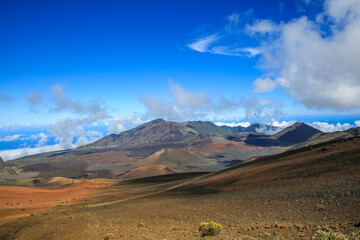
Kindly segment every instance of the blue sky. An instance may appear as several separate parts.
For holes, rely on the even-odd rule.
[[[304,121],[310,123],[321,122],[322,126],[333,130],[356,126],[356,121],[360,119],[360,23],[360,5],[357,0],[347,0],[243,1],[28,1],[0,1],[0,100],[0,151],[28,148],[60,149],[76,147],[110,133],[117,133],[151,119],[159,117],[175,121],[198,120],[209,120],[215,122],[281,122]]]

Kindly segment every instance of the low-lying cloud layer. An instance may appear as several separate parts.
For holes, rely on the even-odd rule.
[[[305,123],[323,132],[329,132],[342,131],[346,130],[350,128],[360,127],[360,120],[356,120],[353,124],[347,123],[343,123],[343,124],[339,122],[335,124],[333,124],[326,122],[321,122],[317,121],[311,122],[307,122]],[[271,120],[262,124],[261,123],[261,127],[256,129],[256,131],[262,133],[270,135],[274,134],[280,131],[285,128],[290,126],[297,122],[296,120],[286,121],[282,121],[280,122],[274,119],[271,119]],[[251,122],[237,122],[239,123],[234,122],[230,123],[222,122],[216,122],[215,124],[219,126],[225,126],[234,127],[239,126],[246,127],[250,126]],[[265,125],[277,127],[279,129],[275,130],[269,129],[265,127]]]
[[[188,44],[188,47],[198,52],[238,56],[246,56],[253,57],[259,55],[261,67],[265,74],[254,81],[254,92],[265,92],[270,91],[277,87],[283,88],[295,101],[304,104],[307,108],[344,110],[360,107],[360,2],[356,0],[326,0],[322,11],[314,19],[304,16],[285,22],[277,23],[267,19],[245,19],[242,23],[230,24],[245,14],[238,14],[237,19],[233,14],[228,23],[222,30]],[[228,42],[231,37],[235,36],[234,31],[223,31],[230,25],[237,28],[236,36],[243,39],[250,38],[252,44],[259,42],[256,46],[240,45],[235,42],[230,45],[221,41],[225,38]]]
[[[78,147],[94,141],[99,138],[103,137],[103,133],[95,131],[88,131],[84,129],[84,126],[93,124],[100,120],[107,119],[111,117],[103,106],[102,101],[98,99],[93,100],[88,102],[84,102],[80,100],[74,101],[66,96],[63,85],[53,85],[51,88],[51,95],[52,99],[46,105],[47,111],[50,113],[67,112],[72,113],[73,117],[64,118],[50,125],[47,130],[52,136],[56,137],[57,144],[56,149],[58,150]],[[30,104],[30,109],[37,113],[43,105],[39,105],[43,102],[43,96],[37,92],[30,92],[26,97],[27,102]],[[39,138],[39,142],[37,146],[40,152],[45,148],[41,148],[46,142],[48,136],[43,133],[38,136],[32,136]]]
[[[63,148],[58,144],[54,144],[56,145],[50,145],[32,148],[27,148],[27,147],[19,149],[7,150],[0,151],[0,155],[5,161],[8,160],[14,159],[30,155],[36,154],[53,151],[63,150]]]

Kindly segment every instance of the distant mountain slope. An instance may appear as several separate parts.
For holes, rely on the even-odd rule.
[[[261,146],[265,147],[278,146],[290,146],[307,141],[310,138],[317,134],[323,133],[321,131],[301,122],[299,122],[285,128],[279,132],[271,136],[266,136],[258,134],[253,134],[249,135],[245,142],[250,145]]]
[[[309,146],[330,141],[342,139],[356,137],[360,137],[360,127],[355,127],[357,128],[351,128],[347,130],[328,133],[318,133],[314,135],[310,138],[303,142],[296,145],[297,148],[307,146]]]
[[[178,172],[187,172],[204,171],[211,172],[226,168],[249,158],[274,154],[290,148],[295,149],[301,147],[338,139],[360,136],[360,128],[355,128],[340,132],[330,133],[323,133],[303,123],[297,123],[271,136],[247,131],[255,131],[259,128],[264,129],[264,125],[254,124],[247,127],[238,127],[218,126],[210,122],[193,121],[189,122],[170,122],[160,119],[156,119],[128,131],[115,135],[108,136],[81,148],[38,154],[6,162],[7,174],[16,168],[22,174],[37,174],[44,178],[59,176],[73,178],[80,177],[89,178],[118,176],[142,166],[164,165]],[[270,131],[274,130],[269,125]]]
[[[301,122],[298,122],[284,129],[277,133],[272,136],[272,139],[280,141],[281,143],[292,144],[290,145],[300,143],[305,141],[316,134],[321,133],[323,133],[321,131]]]
[[[117,135],[113,134],[100,139],[93,143],[82,147],[103,147],[124,146],[128,147],[133,146],[137,146],[151,144],[157,144],[183,142],[196,139],[202,135],[229,135],[252,132],[256,132],[256,128],[264,127],[272,130],[276,130],[276,127],[269,126],[267,125],[253,124],[248,127],[244,127],[238,126],[239,127],[218,126],[211,122],[207,121],[192,121],[180,123],[178,122],[171,122],[160,119],[157,119],[143,124],[135,128],[121,133]]]
[[[145,166],[139,167],[127,173],[120,178],[123,179],[128,179],[143,178],[148,177],[161,175],[177,173],[175,171],[168,167],[164,165],[155,165],[153,166]]]
[[[230,191],[245,189],[261,188],[267,185],[280,184],[284,182],[326,177],[335,178],[349,178],[353,177],[360,178],[360,138],[352,138],[350,139],[343,139],[331,142],[319,144],[314,146],[289,151],[276,155],[261,157],[253,161],[245,162],[235,166],[213,174],[174,190],[180,192],[204,192],[209,193],[213,192]]]
[[[123,146],[130,146],[143,145],[152,143],[156,143],[166,141],[171,142],[180,141],[190,135],[195,135],[198,133],[190,129],[182,129],[175,123],[169,122],[162,119],[157,119],[152,121],[148,122],[130,130],[121,133],[117,135],[113,134],[100,139],[94,143],[84,146],[87,147],[100,147]]]

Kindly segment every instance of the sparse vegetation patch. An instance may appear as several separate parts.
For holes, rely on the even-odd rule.
[[[360,233],[358,232],[353,232],[351,236],[349,236],[339,232],[333,232],[333,231],[329,229],[325,229],[323,230],[318,230],[314,235],[312,238],[314,240],[360,240]]]
[[[113,233],[110,233],[106,234],[106,235],[104,239],[105,240],[109,240],[114,239],[114,234]]]
[[[203,237],[208,236],[214,236],[219,234],[223,229],[224,228],[220,225],[222,224],[218,224],[212,221],[210,222],[202,222],[200,225],[199,230],[201,233]]]

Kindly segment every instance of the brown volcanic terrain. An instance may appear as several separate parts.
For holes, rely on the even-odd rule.
[[[142,166],[135,169],[125,174],[120,178],[122,179],[131,179],[148,177],[155,176],[170,174],[176,173],[175,171],[168,167],[160,164],[161,165],[147,166]]]
[[[214,221],[224,225],[224,231],[218,236],[206,239],[310,239],[314,232],[326,226],[336,231],[347,233],[359,230],[360,212],[360,138],[353,138],[285,152],[277,155],[259,158],[213,174],[203,175],[196,173],[176,174],[133,180],[122,181],[108,188],[104,188],[88,197],[86,204],[78,204],[51,208],[48,215],[37,214],[8,222],[0,226],[0,239],[103,239],[107,233],[113,233],[116,239],[201,239],[198,229],[199,223],[203,221]],[[11,209],[4,216],[19,210]]]
[[[254,156],[274,154],[280,152],[283,148],[259,148],[255,146],[251,147],[245,144],[244,141],[249,132],[253,132],[260,127],[275,130],[275,127],[257,124],[253,124],[248,127],[237,127],[217,126],[210,122],[197,121],[189,122],[171,122],[160,119],[156,119],[151,121],[117,135],[113,134],[102,138],[91,144],[76,149],[59,151],[39,154],[9,161],[6,163],[10,168],[14,167],[23,173],[28,172],[41,178],[58,177],[65,177],[76,178],[105,176],[98,171],[111,171],[106,176],[119,176],[140,166],[139,163],[153,154],[158,151],[171,148],[175,149],[182,148],[193,152],[200,151],[201,156],[198,158],[211,158],[206,160],[212,161],[214,166],[209,167],[209,164],[200,164],[192,166],[181,163],[179,166],[168,166],[180,171],[212,171],[226,168]],[[215,152],[217,151],[221,152],[221,156]],[[223,142],[226,145],[220,146]],[[174,162],[172,158],[169,162]]]
[[[195,121],[191,122],[170,122],[160,119],[156,119],[119,134],[106,136],[91,144],[75,149],[38,154],[6,162],[7,167],[0,172],[0,179],[16,179],[34,176],[44,178],[57,177],[80,178],[116,178],[143,165],[146,166],[162,164],[172,168],[178,172],[199,171],[216,171],[230,167],[253,157],[266,156],[279,153],[290,148],[294,149],[314,143],[319,143],[330,140],[359,136],[360,128],[355,128],[344,131],[332,133],[323,133],[316,129],[303,123],[297,123],[280,131],[274,135],[270,136],[255,132],[259,129],[264,129],[275,131],[279,129],[267,125],[253,124],[248,127],[237,127],[217,126],[210,122]],[[163,153],[158,160],[149,160],[153,158],[157,158],[155,153],[164,149],[175,149],[170,151],[178,151],[177,148],[192,152],[186,156],[182,153],[171,154]],[[19,176],[11,176],[15,169],[20,172]],[[177,154],[182,160],[174,158]]]
[[[165,148],[153,154],[147,158],[137,163],[140,166],[144,166],[165,165],[173,169],[178,172],[185,172],[208,171],[214,171],[220,168],[215,164],[216,162],[211,160],[200,157],[185,149],[181,148],[172,149],[170,148]]]
[[[255,187],[264,187],[279,184],[283,182],[322,178],[341,178],[345,177],[354,178],[360,177],[360,138],[354,138],[352,139],[346,139],[304,148],[296,150],[291,150],[277,155],[265,157],[260,157],[255,160],[251,159],[248,161],[233,167],[207,176],[183,188],[183,190],[187,189],[190,192],[197,188],[201,188],[201,191],[222,192],[237,190],[253,189]]]

